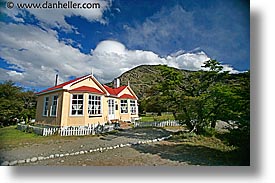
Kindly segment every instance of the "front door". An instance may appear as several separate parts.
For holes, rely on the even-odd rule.
[[[114,99],[109,99],[108,102],[108,119],[111,120],[115,119],[115,108]]]

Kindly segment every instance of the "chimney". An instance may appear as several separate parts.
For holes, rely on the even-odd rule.
[[[56,86],[57,86],[58,80],[58,74],[56,74],[55,85]]]
[[[120,79],[119,78],[115,78],[113,82],[113,87],[116,88],[120,87]]]

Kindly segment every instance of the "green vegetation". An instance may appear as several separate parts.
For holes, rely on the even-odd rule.
[[[174,119],[178,120],[189,129],[190,133],[195,133],[198,135],[211,136],[216,134],[215,128],[217,120],[221,120],[233,124],[238,128],[231,128],[229,133],[220,137],[235,147],[242,157],[244,157],[246,164],[249,164],[250,152],[250,79],[250,72],[235,74],[231,74],[222,71],[223,68],[219,62],[215,60],[209,60],[204,63],[204,67],[207,71],[202,70],[194,72],[181,70],[166,66],[161,65],[153,66],[140,66],[123,74],[120,78],[123,84],[130,80],[131,86],[138,95],[139,99],[139,110],[143,115],[147,112],[153,112],[161,116],[163,112],[170,112],[174,114]],[[147,121],[158,120],[152,117],[146,117],[142,120]]]
[[[23,132],[19,130],[17,130],[15,125],[11,126],[0,128],[0,149],[8,149],[17,147],[22,146],[30,145],[35,144],[48,143],[49,141],[53,141],[55,142],[59,140],[65,140],[63,139],[70,140],[75,140],[81,138],[90,137],[92,136],[70,136],[66,137],[57,135],[51,136],[43,136],[37,135],[33,133]]]
[[[15,147],[21,144],[26,143],[33,142],[42,139],[42,136],[39,136],[33,133],[25,133],[16,129],[16,126],[7,126],[9,127],[0,128],[0,139],[1,149],[4,148],[11,147]]]
[[[16,86],[14,82],[10,81],[6,81],[6,82],[0,84],[0,127],[17,124],[18,120],[29,122],[29,119],[34,119],[35,115],[36,101],[36,97],[34,92],[32,91],[24,91],[23,87]]]
[[[143,122],[147,122],[162,121],[171,120],[175,120],[174,116],[172,115],[174,114],[166,114],[158,115],[154,114],[150,115],[151,114],[145,114],[147,115],[143,115],[139,116],[141,117],[140,121]]]
[[[221,162],[221,165],[247,166],[250,165],[250,160],[249,151],[231,140],[236,139],[236,137],[233,137],[233,134],[229,132],[223,133],[215,132],[215,135],[198,135],[194,133],[187,133],[179,132],[173,136],[169,141],[176,143],[175,148],[173,146],[173,151],[178,151],[174,153],[186,152],[188,146],[188,153],[192,153],[194,159],[197,156],[201,157],[202,156],[207,159],[217,160]],[[195,149],[193,153],[192,149]],[[202,162],[197,162],[200,163]]]

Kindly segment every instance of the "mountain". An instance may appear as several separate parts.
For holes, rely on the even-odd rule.
[[[134,91],[138,97],[140,99],[141,99],[147,96],[148,92],[149,89],[163,79],[161,75],[161,68],[165,66],[161,65],[140,65],[124,73],[118,77],[120,80],[120,84],[123,85],[127,85],[129,81],[129,83],[131,87]],[[181,70],[184,74],[186,74],[193,71]],[[110,86],[114,85],[112,83],[107,83],[106,85]],[[171,68],[179,71],[180,70],[172,67]]]
[[[146,97],[149,97],[153,94],[150,92],[150,88],[158,83],[163,80],[163,78],[161,74],[162,70],[162,68],[167,66],[161,65],[140,65],[124,73],[118,77],[120,80],[120,85],[127,85],[129,81],[129,83],[131,87],[134,91],[140,100]],[[239,83],[241,78],[245,78],[248,77],[249,79],[249,74],[245,73],[240,73],[238,74],[230,74],[228,79],[233,81],[234,80],[238,83]],[[181,70],[176,68],[170,67],[170,68],[175,70],[177,71],[181,71],[183,75],[187,75],[190,73],[195,72],[197,71]],[[105,85],[111,86],[114,84],[112,83],[108,83]]]

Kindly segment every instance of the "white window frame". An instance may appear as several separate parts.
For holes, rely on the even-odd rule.
[[[120,100],[120,113],[123,114],[128,114],[129,113],[128,106],[128,100],[126,99],[122,99],[124,100]],[[124,110],[127,110],[127,112],[124,112]],[[126,106],[124,102],[126,101]]]
[[[53,97],[52,95],[52,100],[50,112],[50,116],[52,117],[56,117],[57,116],[58,104],[58,95],[54,95]],[[56,102],[55,109],[55,114],[53,114],[53,112],[54,104],[53,106],[54,102]],[[56,97],[57,97],[55,101],[54,98]]]
[[[70,116],[84,116],[85,108],[85,104],[84,106],[85,100],[84,99],[85,95],[82,93],[74,93],[76,94],[71,94],[70,105]],[[82,114],[78,114],[78,112],[76,114],[72,114],[72,110],[73,112],[72,108],[74,104],[75,105],[74,103],[73,105],[73,100],[76,100],[72,98],[74,97],[72,96],[74,95],[78,95],[78,96],[81,95],[83,96],[82,101],[83,101],[82,106]],[[77,96],[77,98],[77,100],[76,98],[77,102],[79,100]],[[76,105],[79,105],[78,102]],[[79,111],[80,110],[75,110],[78,111]]]
[[[137,113],[137,107],[136,102],[137,104],[136,100],[130,100],[130,111],[131,115],[136,115]]]
[[[108,115],[114,115],[115,113],[115,100],[113,99],[108,99]]]
[[[93,94],[89,94],[88,97],[88,107],[87,105],[88,113],[89,117],[98,116],[102,116],[102,106],[103,108],[102,103],[102,96]],[[99,102],[99,106],[96,106],[100,108],[100,112],[98,113],[97,114],[98,109],[88,109],[90,108],[90,104],[91,106],[94,100],[94,103]],[[99,97],[99,100],[97,99],[92,100],[92,97],[97,97],[95,98]],[[95,112],[94,114],[90,114],[90,111],[94,111]],[[90,98],[91,96],[91,100]],[[91,101],[91,105],[90,103]]]
[[[49,96],[45,96],[44,98],[43,107],[43,111],[42,116],[48,116],[49,109],[48,111],[49,103]],[[46,111],[46,115],[45,113]]]

